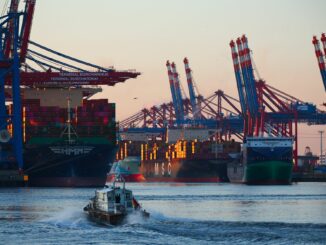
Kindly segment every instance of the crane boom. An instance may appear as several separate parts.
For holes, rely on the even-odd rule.
[[[244,83],[242,79],[239,63],[239,58],[235,45],[234,41],[232,40],[230,43],[231,50],[232,54],[233,63],[234,65],[234,69],[237,85],[240,102],[242,114],[245,115],[247,110],[246,100],[246,96],[244,88]]]
[[[30,44],[44,50],[56,55],[60,56],[67,59],[84,65],[97,69],[101,71],[105,71],[109,72],[115,70],[113,69],[108,69],[91,63],[78,59],[68,55],[62,53],[46,47],[42,45],[37,43],[30,40],[29,43]]]
[[[197,105],[195,92],[194,88],[194,84],[192,74],[192,70],[190,69],[189,62],[187,58],[184,58],[185,71],[186,73],[188,87],[189,93],[190,101],[192,108],[192,112],[194,119],[200,119],[200,112]]]
[[[10,19],[7,24],[7,34],[4,43],[4,58],[8,59],[10,57],[12,48],[13,46],[13,41],[14,23],[14,19]],[[17,13],[18,10],[19,0],[11,0],[10,6],[9,9],[9,13]]]
[[[133,72],[96,72],[54,72],[50,71],[44,72],[29,72],[21,71],[20,75],[21,77],[21,85],[30,86],[70,86],[93,85],[105,85],[112,86],[119,82],[123,82],[130,78],[135,78],[141,73]],[[11,78],[7,77],[5,81],[7,85],[11,84]]]
[[[319,67],[320,71],[324,86],[326,92],[326,70],[325,63],[322,51],[321,52],[319,41],[316,36],[314,36],[312,42],[314,46],[315,50],[315,52]],[[326,50],[326,38],[324,34],[322,37],[322,41],[324,46],[324,50]]]
[[[241,40],[243,44],[243,50],[244,60],[247,72],[249,85],[250,91],[250,96],[252,96],[253,115],[257,115],[258,111],[258,98],[257,94],[255,77],[254,76],[252,63],[250,54],[250,50],[248,44],[248,40],[246,36],[244,34],[241,39]]]
[[[176,118],[179,118],[178,111],[179,113],[178,104],[174,83],[174,78],[170,62],[168,61],[167,60],[166,64],[168,72],[169,81],[170,87],[172,98],[173,105],[175,112]]]
[[[20,44],[20,59],[21,63],[24,63],[26,58],[27,51],[29,40],[30,35],[32,26],[32,22],[34,13],[36,0],[27,0],[26,3],[25,8],[25,12],[21,30],[20,39],[21,37]]]
[[[238,50],[240,62],[241,69],[241,73],[245,90],[246,97],[245,97],[248,110],[251,115],[253,115],[253,106],[252,97],[250,92],[251,92],[249,84],[249,77],[246,69],[244,57],[243,45],[240,38],[237,38],[236,42]]]
[[[172,62],[171,67],[172,67],[172,71],[174,79],[174,85],[176,93],[176,96],[178,104],[178,113],[179,117],[178,119],[181,123],[184,119],[184,114],[183,103],[183,99],[181,90],[181,86],[179,78],[179,75],[177,71],[176,66],[174,62]]]

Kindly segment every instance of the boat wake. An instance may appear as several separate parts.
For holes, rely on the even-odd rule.
[[[196,244],[215,244],[221,242],[225,242],[237,244],[245,243],[256,244],[270,244],[307,243],[322,244],[326,237],[323,231],[326,229],[326,224],[298,223],[262,222],[242,222],[220,221],[213,221],[197,220],[189,218],[177,218],[165,216],[164,214],[150,210],[151,215],[150,219],[143,221],[131,218],[130,222],[125,224],[121,227],[116,227],[117,233],[128,233],[130,238],[136,233],[140,234],[147,243],[166,244],[183,244],[187,243]],[[311,236],[306,236],[306,232],[310,232]]]
[[[143,201],[149,201],[147,200],[154,201],[158,200],[167,201],[189,201],[187,200],[196,201],[205,201],[210,200],[208,201],[219,200],[230,200],[235,201],[240,200],[258,200],[256,201],[262,200],[266,201],[267,200],[281,200],[279,199],[286,200],[326,200],[326,194],[320,194],[316,195],[312,194],[290,194],[286,195],[276,194],[258,194],[254,195],[242,194],[237,194],[221,195],[223,194],[215,195],[188,195],[184,194],[182,195],[166,195],[162,196],[154,195],[145,195],[147,196],[138,195],[138,198]]]
[[[110,225],[104,226],[91,221],[87,217],[80,208],[70,207],[58,212],[53,212],[51,216],[41,221],[48,227],[54,228],[59,233],[72,233],[81,235],[88,233],[87,237],[99,242],[108,241],[117,241],[117,244],[124,244],[128,242],[137,242],[141,236],[143,244],[214,244],[218,243],[251,244],[283,244],[296,243],[323,244],[326,238],[325,232],[326,228],[326,224],[300,223],[264,222],[251,222],[215,221],[193,219],[168,216],[154,210],[148,210],[151,214],[149,218],[145,219],[136,213],[128,215],[126,221],[121,225],[114,226]]]
[[[89,226],[91,224],[87,219],[86,215],[83,212],[79,207],[68,207],[60,211],[51,213],[51,216],[40,221],[43,222],[54,225],[61,228],[80,228]]]
[[[141,224],[145,224],[149,220],[148,218],[144,218],[144,217],[141,213],[137,212],[136,212],[129,214],[126,218],[124,222],[124,224],[129,225]]]

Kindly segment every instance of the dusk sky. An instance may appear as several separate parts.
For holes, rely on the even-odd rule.
[[[326,101],[326,97],[311,40],[313,35],[320,37],[321,32],[326,32],[326,0],[275,0],[271,1],[255,0],[239,1],[217,0],[94,0],[37,0],[31,39],[61,52],[104,66],[114,66],[118,69],[135,69],[143,74],[137,79],[129,80],[124,84],[119,84],[115,87],[105,88],[103,93],[96,96],[108,98],[117,104],[117,119],[121,120],[146,107],[170,101],[171,97],[165,63],[167,59],[175,61],[184,87],[186,88],[186,80],[182,61],[184,57],[188,57],[199,90],[202,95],[207,96],[219,89],[234,97],[238,97],[237,93],[229,42],[243,34],[247,35],[260,76],[270,85],[301,99],[319,105]],[[310,145],[315,153],[320,153],[318,130],[326,129],[325,125],[317,127],[301,127],[300,152],[303,152],[305,146]]]

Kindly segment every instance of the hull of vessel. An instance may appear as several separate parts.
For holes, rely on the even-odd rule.
[[[142,174],[120,174],[120,176],[122,176],[126,182],[145,182],[146,180]],[[117,174],[111,173],[107,175],[106,182],[113,182],[116,177],[118,177]]]
[[[114,159],[115,153],[115,149],[113,146],[105,145],[91,145],[73,146],[75,147],[61,145],[63,146],[39,146],[28,150],[25,155],[26,171],[29,175],[29,185],[39,187],[89,187],[104,186],[106,179],[106,174],[109,169],[109,161]]]
[[[228,159],[204,159],[206,160],[198,159],[174,159],[170,161],[142,161],[141,172],[145,178],[149,182],[228,182],[227,173],[227,167]]]
[[[112,180],[111,174],[119,174],[127,180],[135,174],[141,174],[139,178],[132,178],[132,181],[161,182],[193,182],[197,183],[206,182],[228,182],[227,171],[227,164],[235,161],[234,155],[240,154],[240,143],[233,141],[224,142],[189,140],[179,140],[176,142],[168,142],[160,140],[150,142],[134,141],[125,141],[119,141],[119,149],[117,155],[118,162],[114,163],[108,176]],[[197,132],[195,128],[191,132],[194,134]],[[197,138],[195,135],[189,135],[193,138]]]
[[[251,185],[284,185],[291,184],[292,174],[292,164],[287,162],[277,161],[263,161],[259,162],[251,163],[246,165],[240,164],[228,164],[228,175],[230,182],[235,183],[241,183]]]
[[[246,183],[245,182],[244,178],[244,174],[245,168],[242,163],[236,162],[238,163],[229,163],[227,167],[227,174],[228,178],[231,183],[242,184]]]
[[[292,175],[293,157],[293,139],[289,137],[248,137],[246,143],[243,148],[242,157],[236,164],[228,164],[228,176],[231,182],[236,183],[244,183],[250,185],[284,185],[291,184]]]
[[[112,182],[117,178],[122,177],[125,181],[130,182],[144,182],[145,180],[144,176],[140,173],[140,166],[141,162],[140,157],[134,156],[130,157],[127,157],[122,160],[121,160],[114,162],[107,176],[106,181],[108,183]]]
[[[263,162],[257,162],[246,165],[245,170],[244,182],[247,184],[258,184],[265,185],[272,184],[270,185],[279,184],[291,184],[292,164],[287,162],[277,161],[265,161]]]
[[[166,182],[185,183],[213,183],[224,182],[226,181],[222,181],[219,177],[205,178],[184,178],[174,177],[170,178],[162,177],[148,177],[147,179],[146,177],[146,182]]]
[[[107,182],[112,182],[117,175],[121,176],[128,182],[198,182],[196,183],[205,182],[228,182],[226,167],[229,160],[223,159],[200,160],[192,159],[175,159],[171,161],[142,161],[140,166],[136,169],[133,163],[123,160],[119,161],[119,167],[115,163],[112,167],[107,177]]]

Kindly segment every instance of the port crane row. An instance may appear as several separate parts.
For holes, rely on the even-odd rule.
[[[315,105],[306,103],[268,85],[260,79],[256,80],[253,74],[252,64],[247,40],[245,36],[236,40],[236,46],[231,47],[239,96],[239,100],[227,95],[221,90],[206,98],[195,92],[195,87],[188,59],[184,60],[190,99],[184,98],[181,91],[181,86],[175,64],[167,62],[167,66],[172,97],[172,102],[153,107],[149,109],[145,109],[120,123],[121,128],[139,125],[144,128],[150,127],[155,128],[170,126],[182,126],[186,124],[209,127],[220,128],[225,136],[233,134],[242,139],[250,135],[257,135],[268,131],[274,134],[293,135],[298,122],[313,124],[325,124],[325,113],[317,109]],[[21,109],[20,86],[39,87],[64,87],[88,85],[113,85],[118,82],[122,82],[130,78],[136,78],[140,73],[131,70],[125,71],[117,71],[112,68],[105,68],[61,53],[29,40],[36,0],[26,0],[25,9],[22,13],[18,12],[19,0],[11,0],[8,14],[1,17],[0,83],[2,87],[0,97],[0,111],[1,129],[5,129],[11,123],[13,128],[13,139],[9,141],[14,146],[16,158],[21,168],[23,164],[21,154],[22,145],[21,126]],[[7,115],[5,101],[12,99],[14,106],[12,115]],[[4,92],[8,85],[12,88],[12,98]],[[22,18],[22,25],[18,24]],[[37,49],[29,48],[30,45]]]
[[[13,151],[13,155],[20,171],[23,167],[23,141],[22,136],[22,111],[21,90],[25,88],[48,88],[64,88],[85,86],[102,85],[113,86],[117,83],[123,82],[131,78],[135,78],[141,74],[133,70],[118,71],[111,67],[107,68],[100,66],[81,60],[51,49],[29,39],[31,31],[36,0],[26,0],[23,12],[18,11],[20,0],[10,0],[8,13],[0,17],[0,137],[0,145],[8,145]],[[13,111],[9,116],[6,106],[6,101],[13,102]],[[12,135],[7,137],[8,133],[6,130],[8,127],[12,128]]]
[[[167,64],[168,75],[172,98],[171,102],[146,108],[123,120],[119,124],[120,128],[124,130],[133,130],[133,128],[149,128],[153,129],[157,128],[174,127],[178,125],[196,125],[212,127],[216,127],[223,123],[226,130],[238,133],[244,133],[244,123],[239,123],[235,121],[243,121],[245,117],[251,117],[251,123],[247,122],[246,135],[260,134],[258,130],[267,132],[262,126],[254,126],[261,123],[261,118],[255,119],[254,116],[263,115],[265,121],[272,121],[277,124],[284,124],[291,120],[293,121],[297,119],[299,123],[306,123],[312,125],[326,124],[325,112],[318,108],[313,104],[305,102],[278,89],[271,86],[261,79],[256,80],[251,69],[251,80],[254,87],[254,96],[246,96],[245,81],[250,81],[247,77],[246,65],[252,65],[248,62],[244,63],[243,51],[241,51],[241,57],[242,63],[240,63],[239,56],[235,46],[235,42],[231,41],[230,45],[233,60],[235,74],[239,96],[239,100],[226,94],[222,90],[218,90],[211,95],[205,98],[201,95],[195,93],[195,87],[188,59],[184,59],[186,73],[189,92],[189,99],[182,97],[180,82],[178,75],[175,64],[168,61]],[[260,113],[259,109],[264,108],[264,113]],[[249,84],[247,89],[249,95],[250,89]],[[238,43],[242,41],[238,39]],[[179,118],[183,118],[181,122]],[[276,127],[280,129],[280,125]],[[254,119],[256,124],[253,124]]]
[[[191,70],[189,66],[189,60],[185,57],[184,62],[189,94],[189,99],[182,96],[181,87],[179,77],[175,63],[166,62],[172,98],[172,102],[166,103],[146,109],[146,108],[119,123],[120,130],[123,132],[144,132],[148,130],[151,132],[162,132],[162,128],[171,127],[186,127],[190,125],[194,126],[219,129],[219,133],[216,136],[217,139],[227,139],[234,135],[240,139],[245,141],[246,137],[251,136],[261,136],[267,133],[271,135],[293,137],[295,146],[294,149],[294,155],[295,165],[297,165],[298,131],[298,123],[305,123],[311,125],[321,125],[326,124],[326,112],[319,109],[313,104],[305,102],[269,85],[264,80],[255,78],[252,59],[247,37],[243,35],[230,43],[232,57],[239,99],[234,98],[219,90],[212,95],[205,98],[199,94],[195,94],[195,86]]]

